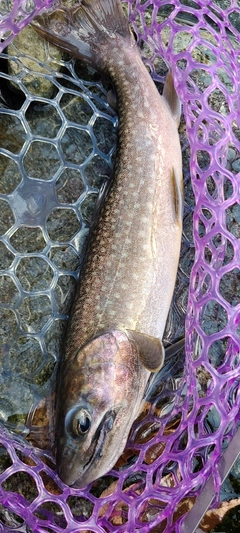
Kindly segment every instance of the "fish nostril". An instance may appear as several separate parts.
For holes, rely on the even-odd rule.
[[[65,458],[70,456],[71,454],[71,453],[70,449],[66,448],[65,448],[62,455],[64,456],[62,457],[66,457]]]

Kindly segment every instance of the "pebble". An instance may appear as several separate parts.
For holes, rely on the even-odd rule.
[[[232,163],[232,167],[233,169],[236,173],[240,172],[240,158],[236,160]]]

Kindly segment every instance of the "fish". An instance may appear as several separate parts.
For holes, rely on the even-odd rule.
[[[115,166],[107,197],[100,207],[97,220],[90,231],[88,247],[69,321],[64,350],[61,358],[56,407],[56,461],[58,474],[65,484],[75,488],[83,488],[112,469],[125,447],[132,424],[139,414],[151,376],[163,366],[164,358],[163,335],[174,289],[179,258],[182,229],[183,203],[182,161],[178,129],[181,111],[181,106],[175,90],[171,72],[167,77],[162,96],[158,91],[141,58],[141,54],[119,0],[83,0],[72,8],[61,7],[38,17],[33,24],[38,33],[49,41],[108,76],[113,84],[118,101],[119,125]]]

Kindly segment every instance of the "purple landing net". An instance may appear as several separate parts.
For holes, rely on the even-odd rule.
[[[21,30],[44,8],[47,8],[52,5],[53,1],[51,0],[15,0],[11,1],[7,0],[0,0],[0,38],[2,41],[0,44],[0,52],[4,49]]]
[[[162,80],[162,63],[158,61],[160,55],[172,70],[176,88],[182,101],[191,152],[190,165],[195,204],[193,223],[195,258],[190,278],[190,289],[186,322],[186,359],[184,375],[156,393],[147,405],[145,416],[136,422],[130,437],[124,459],[107,477],[109,486],[103,490],[100,482],[81,491],[69,489],[59,480],[54,471],[53,459],[50,453],[45,455],[1,426],[0,441],[0,531],[45,533],[114,532],[179,532],[183,514],[191,507],[212,473],[217,495],[220,482],[216,466],[233,435],[239,422],[240,328],[240,253],[238,241],[240,233],[239,177],[240,168],[239,31],[240,25],[239,2],[230,0],[200,1],[148,1],[128,0],[129,18],[141,44],[146,63],[151,68],[155,81]],[[36,0],[35,4],[14,2],[14,8],[6,2],[0,3],[0,32],[9,40],[44,6],[48,7],[50,3]],[[15,249],[10,238],[12,249],[3,235],[2,241],[9,251]],[[3,193],[0,198],[11,203],[10,195]],[[188,232],[191,221],[187,210]],[[184,229],[183,240],[188,238]],[[164,405],[164,395],[169,397]],[[6,314],[12,306],[6,306]]]

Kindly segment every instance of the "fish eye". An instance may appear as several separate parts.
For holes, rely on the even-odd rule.
[[[91,417],[88,411],[87,410],[82,408],[78,411],[75,414],[72,420],[72,427],[73,433],[77,436],[81,436],[86,434],[89,430],[91,426]]]

